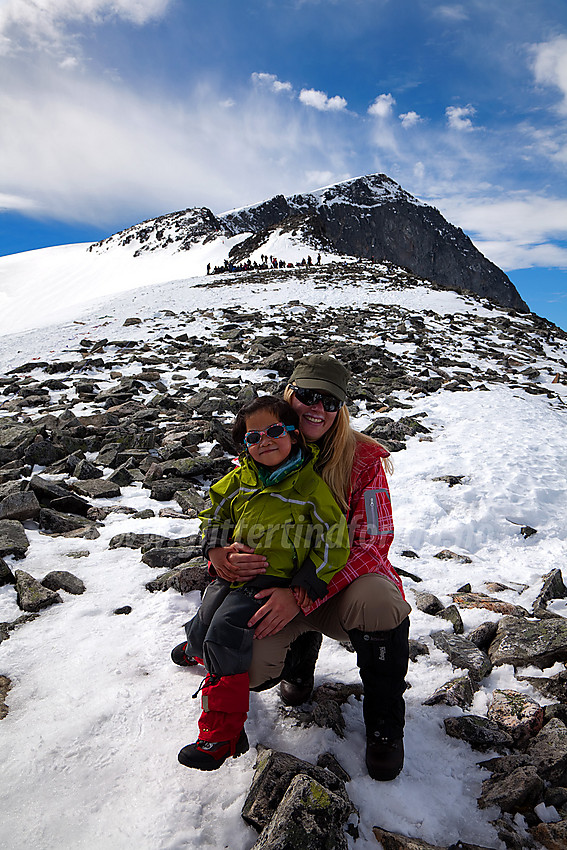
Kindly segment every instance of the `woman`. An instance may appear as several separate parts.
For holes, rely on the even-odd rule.
[[[255,596],[266,601],[247,624],[256,629],[249,685],[257,691],[281,679],[281,695],[286,704],[297,705],[308,698],[313,686],[313,675],[320,633],[339,640],[351,639],[364,688],[363,713],[367,735],[366,762],[370,777],[384,782],[396,778],[403,766],[404,693],[408,659],[409,606],[404,597],[400,579],[386,557],[394,534],[389,491],[382,463],[388,464],[388,452],[372,439],[351,429],[346,405],[348,372],[344,366],[328,355],[312,355],[298,360],[284,395],[299,416],[299,427],[306,441],[317,443],[320,449],[317,470],[346,514],[352,548],[346,566],[331,580],[327,595],[311,605],[307,614],[300,610],[292,588],[266,588]],[[208,550],[208,557],[217,575],[229,581],[246,581],[265,572],[265,560],[243,544],[238,543]],[[315,649],[309,635],[316,633]]]

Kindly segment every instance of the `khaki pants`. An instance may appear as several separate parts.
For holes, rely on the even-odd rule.
[[[249,672],[251,689],[258,687],[271,679],[276,679],[281,673],[288,648],[295,638],[304,632],[313,630],[337,640],[348,640],[348,631],[355,629],[366,632],[388,631],[398,626],[410,614],[411,608],[392,581],[378,574],[368,574],[358,578],[340,592],[307,616],[301,612],[285,627],[275,635],[253,641],[253,656]]]

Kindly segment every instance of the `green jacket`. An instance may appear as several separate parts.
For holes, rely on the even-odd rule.
[[[204,551],[238,541],[250,546],[259,554],[264,555],[268,562],[266,575],[277,579],[273,584],[305,587],[311,599],[321,598],[326,595],[328,582],[346,563],[349,553],[348,527],[346,521],[329,488],[313,468],[318,451],[316,446],[308,451],[309,456],[302,466],[275,484],[264,486],[255,462],[245,453],[239,457],[240,465],[217,482],[210,489],[211,507],[201,513]],[[262,581],[267,587],[271,583]]]

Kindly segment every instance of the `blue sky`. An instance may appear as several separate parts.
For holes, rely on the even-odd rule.
[[[0,229],[0,255],[74,241],[93,241],[142,220],[185,207],[207,206],[217,213],[275,195],[309,190],[360,174],[384,172],[465,230],[482,251],[506,271],[532,309],[567,329],[567,4],[562,0],[468,0],[462,3],[409,0],[169,0],[0,0]]]

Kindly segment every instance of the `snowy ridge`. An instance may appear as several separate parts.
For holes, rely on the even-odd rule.
[[[33,421],[71,409],[78,417],[101,412],[103,403],[82,398],[76,384],[92,383],[102,392],[129,378],[139,380],[135,400],[145,407],[157,392],[154,372],[172,399],[189,399],[202,390],[236,391],[247,383],[277,386],[281,376],[262,366],[261,355],[250,353],[269,344],[288,353],[330,350],[341,352],[353,371],[353,423],[363,429],[381,417],[418,419],[428,429],[427,440],[412,437],[394,457],[395,473],[390,479],[396,534],[390,555],[394,565],[415,573],[424,581],[403,580],[410,604],[415,590],[428,590],[449,605],[451,593],[466,582],[483,592],[486,582],[502,582],[498,599],[530,608],[540,589],[542,575],[566,562],[567,485],[563,471],[567,429],[567,338],[547,322],[496,308],[489,302],[429,287],[389,265],[341,264],[316,269],[215,276],[145,287],[82,307],[77,319],[4,340],[0,368],[6,373],[28,361],[16,382],[30,389],[52,377],[39,361],[62,364],[57,376],[64,384],[42,400],[21,404],[7,375],[1,416]],[[155,533],[176,539],[196,531],[197,520],[158,515],[160,507],[179,511],[176,501],[156,503],[140,484],[132,483],[117,498],[92,500],[92,504],[154,510],[153,518],[110,513],[95,540],[49,536],[27,521],[30,549],[24,561],[6,561],[40,579],[51,570],[69,569],[87,584],[84,596],[71,596],[15,630],[3,644],[0,673],[11,678],[7,717],[0,721],[2,840],[9,849],[94,847],[116,850],[132,845],[141,850],[249,850],[258,836],[239,816],[253,773],[254,749],[211,776],[179,767],[175,753],[193,738],[200,707],[191,697],[200,682],[198,672],[174,667],[169,650],[184,637],[181,626],[197,610],[199,593],[149,592],[144,587],[157,573],[140,561],[140,550],[108,548],[111,538],[121,532]],[[456,673],[432,640],[432,631],[452,629],[449,623],[413,608],[410,636],[427,644],[430,652],[409,665],[405,770],[395,782],[377,784],[367,777],[363,764],[364,736],[360,703],[351,698],[343,710],[348,731],[344,740],[327,729],[298,727],[281,713],[276,689],[253,695],[247,728],[251,743],[276,747],[313,762],[321,752],[331,751],[353,778],[346,789],[361,815],[360,838],[348,850],[375,850],[374,825],[444,846],[459,840],[504,850],[491,822],[499,812],[476,807],[482,781],[489,775],[476,764],[483,756],[444,733],[443,718],[462,714],[461,709],[421,703]],[[324,640],[315,681],[358,682],[354,656],[334,641]],[[493,670],[476,693],[472,711],[485,715],[494,687],[511,687],[547,703],[528,683],[518,683],[509,664]],[[378,381],[386,369],[408,379],[376,399],[359,391],[367,369]],[[11,622],[20,615],[12,586],[0,587],[0,621]],[[465,631],[499,615],[482,609],[462,609]],[[451,564],[434,556],[443,547],[471,557],[471,564]],[[434,478],[445,475],[463,476],[463,485],[452,487]],[[537,534],[525,540],[514,521],[535,527]],[[566,600],[555,600],[548,610],[567,617]],[[199,364],[202,347],[209,347],[210,364],[205,371]],[[125,604],[133,608],[127,617],[111,613]],[[410,561],[401,554],[408,548],[420,556]],[[198,452],[206,455],[213,446],[202,442]],[[157,426],[169,427],[167,410]],[[218,418],[228,424],[228,410]]]

